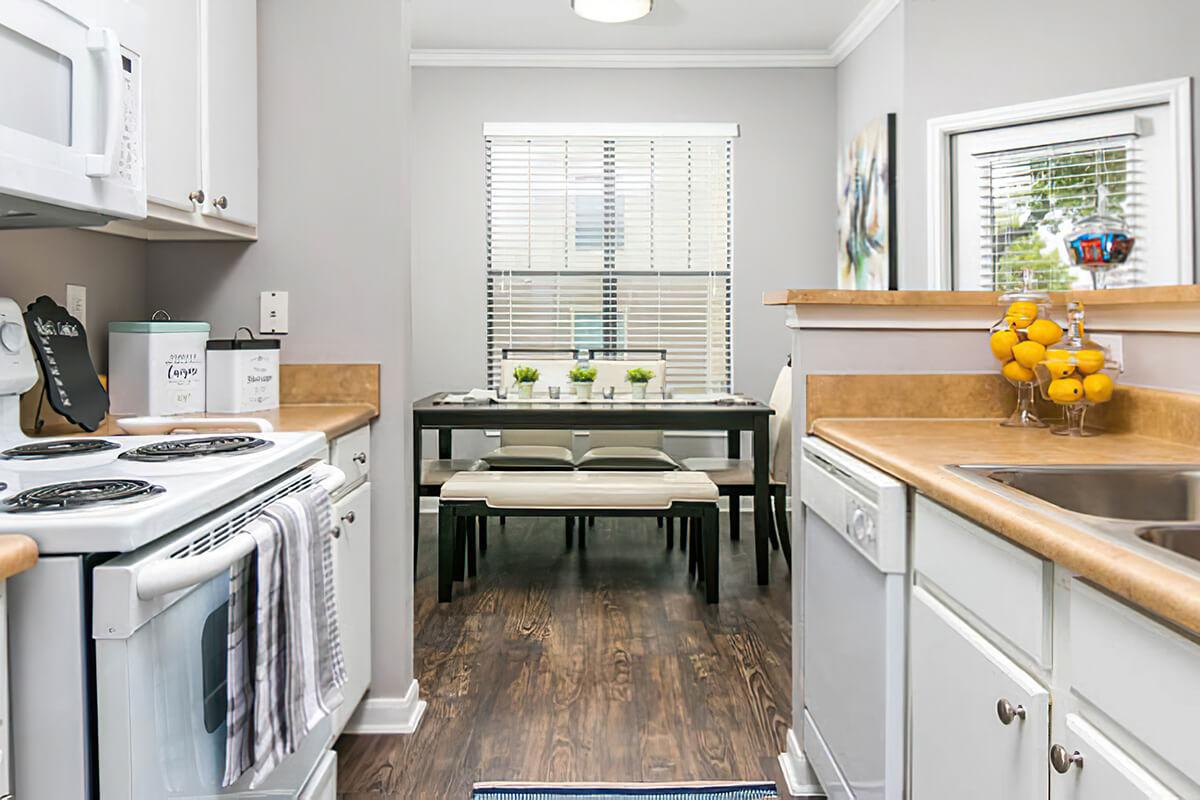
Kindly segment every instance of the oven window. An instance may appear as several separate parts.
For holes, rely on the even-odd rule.
[[[208,616],[203,627],[201,645],[204,721],[206,732],[213,733],[225,722],[227,709],[227,668],[228,602],[224,602]]]

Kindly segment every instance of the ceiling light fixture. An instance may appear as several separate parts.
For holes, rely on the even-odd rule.
[[[574,12],[581,17],[593,21],[607,23],[618,23],[627,22],[639,19],[649,14],[653,7],[653,0],[571,0],[571,5]]]

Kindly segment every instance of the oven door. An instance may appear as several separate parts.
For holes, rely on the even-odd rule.
[[[128,4],[114,5],[97,0],[5,0],[0,6],[0,228],[98,225],[112,218],[144,218],[147,212],[143,163],[140,64],[138,53],[123,42],[118,27],[130,27]],[[95,16],[114,8],[112,20],[96,21]]]
[[[248,791],[249,773],[232,787],[222,789],[226,727],[226,653],[229,589],[228,573],[222,573],[188,592],[125,638],[96,640],[100,797],[160,800],[165,798],[298,796],[325,751],[332,733],[327,719],[303,741],[300,749],[276,768],[261,787]]]

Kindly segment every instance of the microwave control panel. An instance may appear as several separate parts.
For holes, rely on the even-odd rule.
[[[120,148],[117,157],[116,171],[122,182],[135,187],[143,185],[144,151],[142,124],[144,117],[142,113],[141,64],[139,55],[123,47],[121,60],[122,78],[123,116]]]

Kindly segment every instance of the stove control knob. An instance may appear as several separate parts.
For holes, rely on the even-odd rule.
[[[11,322],[4,322],[0,327],[0,345],[2,345],[4,350],[10,353],[18,353],[22,351],[26,338],[24,327],[19,324]]]

